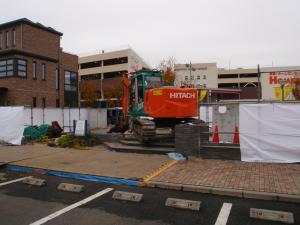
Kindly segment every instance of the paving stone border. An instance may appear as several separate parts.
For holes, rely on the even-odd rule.
[[[300,196],[298,195],[292,195],[275,193],[261,192],[242,190],[237,189],[219,188],[205,186],[189,185],[164,182],[161,182],[151,181],[147,183],[147,187],[158,188],[176,190],[181,190],[191,192],[197,192],[211,194],[221,195],[226,196],[230,196],[243,198],[247,198],[258,199],[267,200],[280,201],[285,202],[300,203]]]

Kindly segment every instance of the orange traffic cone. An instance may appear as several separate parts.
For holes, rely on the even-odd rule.
[[[234,144],[239,144],[240,143],[239,138],[239,131],[237,126],[235,126],[234,136],[233,141]]]
[[[216,124],[213,136],[213,143],[219,143],[219,136],[218,131],[218,127]]]

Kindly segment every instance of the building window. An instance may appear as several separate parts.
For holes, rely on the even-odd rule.
[[[238,78],[238,74],[220,74],[219,73],[218,78],[222,79],[225,78],[223,79],[230,78]]]
[[[67,71],[65,71],[64,82],[64,90],[67,91],[77,91],[77,74],[73,72]]]
[[[35,62],[33,62],[33,71],[32,69],[33,74],[32,75],[34,80],[38,79],[37,78],[37,63]]]
[[[6,49],[9,45],[9,33],[10,32],[6,31]]]
[[[77,74],[74,72],[68,71],[64,71],[64,106],[73,107],[77,107],[78,105],[78,94],[77,89],[78,85]]]
[[[8,60],[4,60],[0,61],[0,77],[10,77],[14,75],[14,60],[10,59]]]
[[[101,74],[92,74],[88,75],[84,75],[80,76],[80,79],[83,80],[92,80],[101,79]]]
[[[0,63],[0,77],[11,77],[13,76],[26,77],[27,73],[27,62],[26,60],[16,59],[9,59],[7,60],[1,60]]]
[[[26,77],[27,73],[27,61],[25,60],[17,60],[17,75],[22,77]]]
[[[127,71],[114,71],[116,72],[111,72],[103,73],[103,77],[104,79],[109,78],[122,77],[125,73],[126,75]]]
[[[128,63],[128,57],[119,57],[121,58],[116,58],[103,60],[103,65],[105,66],[116,65],[121,64]]]
[[[32,100],[32,107],[34,107],[34,109],[37,105],[36,97],[33,97]]]
[[[56,99],[56,108],[59,108],[60,106],[60,99]]]
[[[254,74],[240,74],[240,76],[238,77],[243,78],[256,78],[258,76],[257,73],[252,73]]]
[[[200,75],[197,75],[197,80],[200,80]]]
[[[12,31],[12,45],[15,46],[16,46],[16,32],[14,28]]]
[[[220,83],[222,84],[218,84],[218,88],[238,88],[239,86],[239,84],[237,83]]]
[[[42,99],[42,107],[45,108],[46,106],[46,98],[44,96]]]
[[[206,79],[206,75],[203,75],[203,79]]]
[[[58,69],[56,69],[55,76],[55,84],[56,90],[59,90],[60,82],[60,78]]]
[[[194,76],[192,74],[191,76],[191,80],[194,80]]]
[[[93,61],[91,62],[81,63],[80,65],[80,69],[85,69],[90,68],[101,67],[101,65],[102,61]]]
[[[46,80],[46,66],[43,62],[42,67],[42,80]]]
[[[188,80],[188,76],[185,76],[185,80],[187,81]]]
[[[1,32],[0,34],[0,49],[2,49],[3,43],[3,36]]]
[[[96,91],[96,97],[97,99],[101,99],[101,91]]]

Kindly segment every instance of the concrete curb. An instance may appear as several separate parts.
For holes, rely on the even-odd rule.
[[[155,182],[154,187],[162,188],[163,189],[178,190],[182,190],[182,185],[180,184],[169,183],[163,182]]]
[[[158,188],[176,190],[181,190],[189,192],[196,192],[208,194],[212,194],[226,196],[230,196],[243,198],[247,198],[265,200],[278,201],[285,202],[300,203],[300,196],[298,195],[281,194],[277,193],[272,193],[252,191],[242,190],[236,189],[218,188],[206,186],[190,185],[186,184],[182,184],[163,182],[161,182],[151,181],[147,183],[146,187]]]
[[[202,186],[188,185],[183,185],[182,189],[184,190],[182,191],[196,192],[205,193],[209,193],[211,192],[211,188],[209,187]]]
[[[268,193],[252,191],[243,191],[243,197],[246,198],[258,199],[267,200],[271,200],[276,201],[277,199],[277,195],[279,194],[273,193]]]

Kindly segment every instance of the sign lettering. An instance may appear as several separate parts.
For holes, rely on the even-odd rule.
[[[196,98],[196,94],[194,93],[188,93],[180,92],[176,92],[174,93],[170,93],[170,99],[194,99]]]

